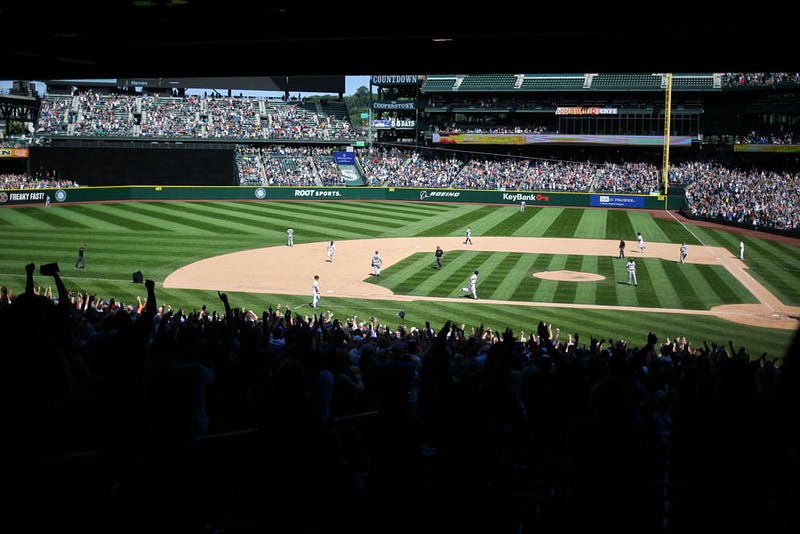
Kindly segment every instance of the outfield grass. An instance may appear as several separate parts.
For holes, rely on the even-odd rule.
[[[155,279],[158,302],[190,310],[205,304],[212,308],[221,308],[216,292],[164,289],[160,283],[175,269],[209,256],[285,243],[287,226],[295,228],[295,243],[402,236],[463,236],[466,226],[471,226],[474,236],[521,236],[625,240],[634,245],[637,230],[649,241],[725,247],[738,255],[738,234],[653,218],[645,211],[566,208],[526,208],[457,204],[343,202],[134,202],[121,203],[0,208],[0,282],[18,294],[24,290],[24,264],[58,262],[66,287],[131,303],[145,294],[143,286],[131,283],[132,272],[141,270],[146,278]],[[415,254],[384,270],[379,282],[398,294],[454,297],[473,268],[481,268],[481,297],[513,301],[616,305],[704,310],[716,305],[756,302],[753,296],[722,268],[714,265],[683,265],[654,258],[637,259],[640,283],[637,292],[619,292],[616,280],[625,280],[622,264],[610,257],[507,253],[462,250],[446,252],[448,269],[432,274],[430,253]],[[364,301],[337,297],[326,302],[338,318],[376,315],[382,323],[399,324],[398,310],[406,311],[406,325],[421,327],[428,318],[436,328],[449,318],[468,327],[484,323],[496,329],[533,331],[540,320],[560,327],[563,332],[578,332],[585,342],[591,337],[623,339],[642,345],[651,330],[663,339],[682,335],[697,344],[704,341],[745,346],[752,355],[784,356],[795,332],[745,326],[710,317],[683,314],[521,306],[481,303]],[[800,247],[745,236],[746,262],[752,275],[786,305],[800,306]],[[261,311],[282,302],[292,307],[307,302],[307,296],[229,293],[232,305]],[[597,273],[607,277],[605,282],[582,284],[544,280],[530,276],[531,271],[565,269]],[[73,269],[78,247],[87,242],[87,271]],[[36,275],[36,285],[47,285],[51,279]]]

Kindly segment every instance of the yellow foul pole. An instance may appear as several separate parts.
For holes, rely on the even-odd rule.
[[[664,140],[663,155],[662,174],[664,183],[665,209],[667,208],[668,200],[669,176],[669,152],[670,142],[671,120],[671,103],[672,81],[672,73],[667,73],[666,86],[665,106],[664,111],[665,115],[664,128]]]

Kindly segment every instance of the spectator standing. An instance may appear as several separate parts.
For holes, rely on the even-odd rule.
[[[380,277],[382,263],[382,259],[377,249],[372,257],[371,264],[373,268],[373,272],[374,276]]]
[[[87,246],[85,243],[79,249],[75,265],[75,269],[76,268],[86,269],[87,266],[85,260],[85,253]]]

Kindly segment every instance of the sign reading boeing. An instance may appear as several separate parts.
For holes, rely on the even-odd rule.
[[[616,207],[639,208],[644,208],[645,204],[643,196],[628,196],[606,195],[598,195],[592,194],[590,197],[590,206],[601,207]]]

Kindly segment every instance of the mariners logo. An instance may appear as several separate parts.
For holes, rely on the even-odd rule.
[[[62,189],[56,190],[55,197],[58,202],[62,202],[66,200],[67,196],[67,192]]]
[[[420,191],[419,198],[420,200],[424,200],[428,198],[429,196],[429,195],[428,191]]]
[[[263,188],[257,188],[255,191],[255,197],[258,199],[262,199],[266,198],[266,190]]]
[[[0,192],[0,203],[4,203],[8,202],[8,194],[5,192]]]

